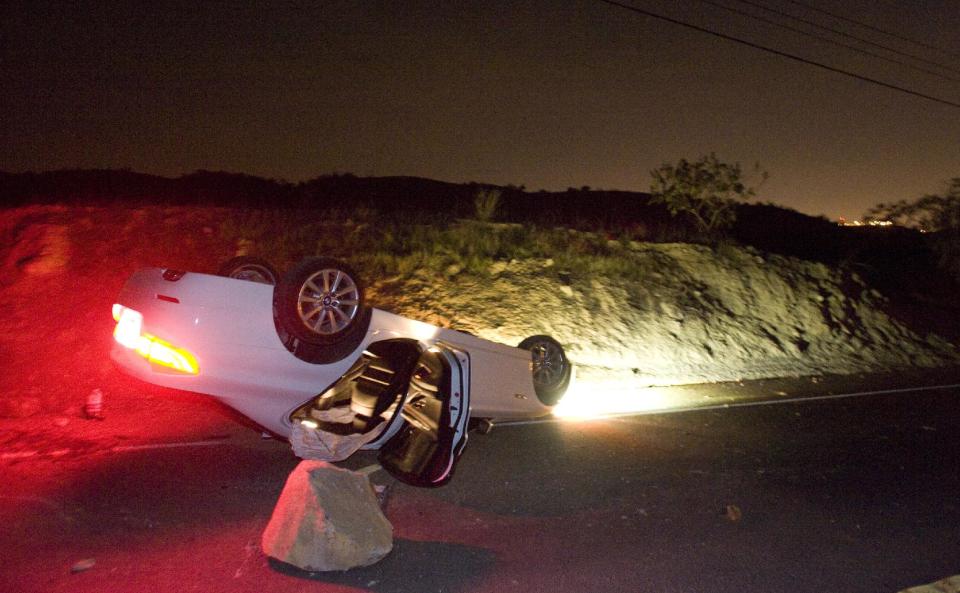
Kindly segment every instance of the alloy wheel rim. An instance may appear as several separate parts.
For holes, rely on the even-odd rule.
[[[330,335],[340,332],[347,328],[357,316],[360,300],[360,291],[355,281],[347,274],[341,270],[332,268],[325,268],[309,276],[302,285],[298,296],[297,311],[300,318],[306,327],[317,334]]]
[[[549,387],[557,383],[562,377],[564,371],[565,363],[564,357],[562,351],[554,344],[547,342],[542,342],[535,344],[531,350],[533,365],[533,380],[536,385],[544,387]]]

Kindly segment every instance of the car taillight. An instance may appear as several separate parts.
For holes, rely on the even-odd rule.
[[[152,363],[177,372],[195,375],[199,373],[199,369],[196,359],[193,354],[166,341],[142,331],[143,317],[141,313],[116,303],[113,307],[113,316],[117,323],[114,333],[115,340],[123,346],[133,350]]]
[[[145,333],[144,338],[150,342],[146,353],[137,350],[151,362],[170,369],[189,374],[198,374],[199,370],[196,359],[189,351],[175,346],[165,341]]]

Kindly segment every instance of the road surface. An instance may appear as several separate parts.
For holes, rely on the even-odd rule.
[[[893,592],[960,572],[960,389],[902,390],[921,379],[928,385],[957,383],[957,376],[895,376],[818,381],[802,380],[679,389],[679,398],[711,406],[704,410],[496,427],[490,435],[473,434],[452,483],[435,491],[406,487],[378,471],[372,478],[390,485],[386,513],[395,528],[395,550],[378,565],[336,574],[309,574],[273,562],[261,554],[258,541],[287,475],[297,462],[285,443],[267,439],[209,398],[151,390],[146,403],[172,398],[176,405],[157,403],[157,416],[141,408],[143,431],[113,428],[110,416],[98,426],[103,438],[50,443],[26,434],[4,433],[0,501],[0,592],[206,591],[549,592],[619,591],[628,592]],[[372,453],[350,459],[353,469],[376,463]],[[898,391],[837,398],[833,395],[888,390]]]

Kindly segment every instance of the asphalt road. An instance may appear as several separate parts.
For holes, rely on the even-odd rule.
[[[259,538],[286,477],[297,461],[284,443],[265,439],[223,408],[199,397],[181,397],[177,412],[193,420],[182,432],[166,426],[161,439],[112,439],[110,447],[7,456],[0,462],[4,478],[0,501],[0,591],[201,591],[558,592],[610,591],[701,592],[892,592],[960,572],[960,391],[956,387],[832,398],[835,394],[906,388],[918,378],[899,375],[826,381],[763,382],[742,386],[688,388],[708,409],[584,421],[496,427],[490,435],[473,434],[452,483],[435,491],[410,488],[377,471],[374,480],[391,484],[386,512],[395,529],[395,551],[378,565],[337,574],[307,574],[269,560],[259,551]],[[376,462],[371,453],[350,460],[352,468]],[[925,377],[927,384],[955,383],[957,376]],[[93,560],[86,570],[70,572],[82,560]]]

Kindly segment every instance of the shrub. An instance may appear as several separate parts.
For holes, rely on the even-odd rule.
[[[736,208],[738,201],[754,198],[757,189],[745,185],[740,163],[730,164],[719,161],[714,153],[692,162],[682,158],[676,165],[667,163],[650,172],[654,179],[650,189],[652,203],[665,205],[672,216],[681,216],[691,220],[708,239],[713,239],[729,230],[736,220]],[[760,174],[765,181],[767,176],[765,172]]]
[[[474,200],[475,214],[476,219],[483,222],[488,222],[493,220],[497,212],[502,195],[501,191],[497,189],[481,189],[476,192]]]

